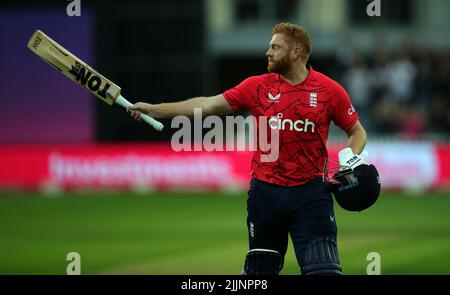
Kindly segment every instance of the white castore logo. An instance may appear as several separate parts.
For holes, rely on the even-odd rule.
[[[281,94],[282,93],[278,93],[276,96],[272,96],[272,95],[269,91],[268,96],[269,100],[274,101],[278,100],[280,98]]]

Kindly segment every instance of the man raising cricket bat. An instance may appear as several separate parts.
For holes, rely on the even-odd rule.
[[[348,186],[341,183],[339,194],[334,193],[336,200],[340,194],[346,199],[345,190],[351,191],[350,187],[357,187],[357,205],[349,209],[364,210],[378,198],[379,186],[376,173],[366,174],[371,169],[360,156],[366,144],[367,135],[345,89],[335,81],[312,68],[307,62],[311,52],[312,44],[308,33],[302,28],[294,24],[280,23],[273,28],[273,35],[266,53],[268,73],[247,78],[238,85],[220,94],[210,97],[199,97],[175,103],[150,104],[139,102],[128,108],[132,117],[141,121],[140,112],[158,118],[170,118],[178,115],[193,116],[195,108],[201,108],[205,115],[219,115],[249,110],[253,116],[274,118],[278,123],[263,128],[279,129],[279,158],[272,162],[261,162],[261,149],[254,152],[251,171],[252,178],[248,195],[247,220],[249,248],[243,267],[243,274],[256,275],[276,275],[281,271],[287,249],[289,233],[292,239],[301,273],[306,275],[325,274],[342,274],[338,251],[337,230],[332,197],[323,178],[323,168],[327,158],[326,142],[331,121],[341,128],[348,136],[348,146],[339,153],[339,164],[347,170],[362,178]],[[362,184],[368,178],[374,185],[366,189]]]

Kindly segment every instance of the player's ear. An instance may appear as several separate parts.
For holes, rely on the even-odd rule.
[[[303,47],[301,47],[296,44],[295,43],[295,47],[294,45],[293,48],[291,52],[291,55],[293,60],[298,60],[296,59],[301,58],[303,49],[301,48]]]

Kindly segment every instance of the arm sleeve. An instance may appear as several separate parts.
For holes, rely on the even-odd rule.
[[[225,91],[223,94],[224,97],[230,105],[235,111],[241,111],[245,109],[249,109],[251,105],[251,102],[254,98],[254,91],[256,83],[256,77],[251,77],[244,80],[238,85]]]
[[[332,87],[332,90],[334,94],[333,98],[334,110],[335,110],[333,120],[337,126],[346,131],[353,127],[354,124],[360,119],[358,114],[352,105],[348,94],[343,87],[336,82]]]

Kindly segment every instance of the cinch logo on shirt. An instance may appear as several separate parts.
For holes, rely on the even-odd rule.
[[[308,132],[310,129],[313,134],[315,129],[315,124],[307,119],[305,121],[298,119],[300,120],[293,121],[289,119],[282,119],[283,115],[282,113],[278,113],[277,116],[272,116],[268,121],[268,123],[271,129],[288,130],[295,130],[301,132]]]

